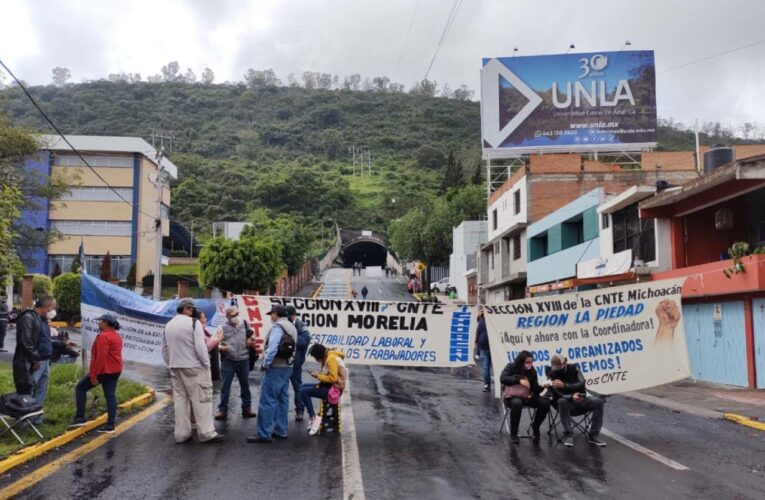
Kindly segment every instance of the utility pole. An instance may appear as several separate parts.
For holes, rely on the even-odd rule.
[[[194,243],[193,232],[194,222],[192,219],[191,223],[190,238],[190,250],[189,254],[190,258],[193,258],[194,248]]]
[[[162,223],[163,219],[162,214],[162,199],[163,189],[167,179],[167,173],[162,166],[162,162],[165,153],[164,146],[164,140],[167,139],[169,143],[174,137],[152,131],[152,143],[156,145],[156,140],[159,139],[159,148],[156,152],[157,173],[155,179],[149,178],[157,189],[157,193],[155,227],[155,255],[153,293],[154,300],[161,301],[162,271]]]

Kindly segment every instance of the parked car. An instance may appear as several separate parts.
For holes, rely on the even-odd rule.
[[[436,282],[431,283],[430,288],[431,292],[436,293],[440,293],[442,290],[444,293],[448,293],[451,290],[452,286],[450,282],[450,278],[446,277]]]

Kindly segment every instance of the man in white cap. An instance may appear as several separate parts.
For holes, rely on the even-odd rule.
[[[170,369],[175,413],[175,442],[182,443],[192,439],[192,428],[189,408],[191,404],[196,422],[198,439],[203,442],[221,442],[225,438],[215,431],[212,415],[212,402],[213,390],[210,369],[210,360],[205,341],[203,329],[193,299],[185,298],[179,301],[177,308],[177,315],[166,325],[163,338],[163,358]]]

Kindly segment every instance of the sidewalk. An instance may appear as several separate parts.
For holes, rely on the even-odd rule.
[[[686,379],[676,382],[635,392],[625,393],[624,396],[676,410],[711,418],[722,418],[725,413],[736,414],[757,421],[765,423],[765,390],[755,390]]]

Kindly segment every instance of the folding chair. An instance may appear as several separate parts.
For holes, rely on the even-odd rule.
[[[30,427],[37,435],[40,439],[44,439],[44,437],[33,423],[36,418],[42,416],[44,412],[42,409],[22,416],[17,418],[10,415],[0,414],[0,419],[6,428],[0,430],[0,436],[8,432],[12,434],[22,446],[26,444],[25,443],[15,430],[20,430],[24,426]],[[12,425],[8,422],[13,421]]]
[[[556,405],[551,404],[551,409],[548,415],[548,435],[555,434],[556,444],[558,444],[562,441],[562,437],[558,431],[558,425],[562,425],[562,423]],[[581,434],[586,436],[588,434],[592,419],[591,412],[587,412],[583,414],[571,417],[573,429],[571,430],[578,430]],[[605,405],[607,401],[608,396],[597,393],[593,391],[588,391],[590,395],[602,399]]]
[[[511,423],[510,414],[511,410],[509,405],[503,400],[502,405],[503,403],[504,411],[502,421],[499,428],[499,433],[501,437],[503,426],[509,435],[511,432]],[[535,418],[537,409],[535,408],[526,406],[525,408],[530,419],[529,424],[526,430],[526,435],[520,435],[519,438],[532,438],[532,426],[534,418]]]
[[[330,404],[326,399],[322,399],[319,409],[319,418],[321,418],[321,422],[319,434],[323,434],[329,431],[339,434],[341,431],[341,424],[339,404]]]

